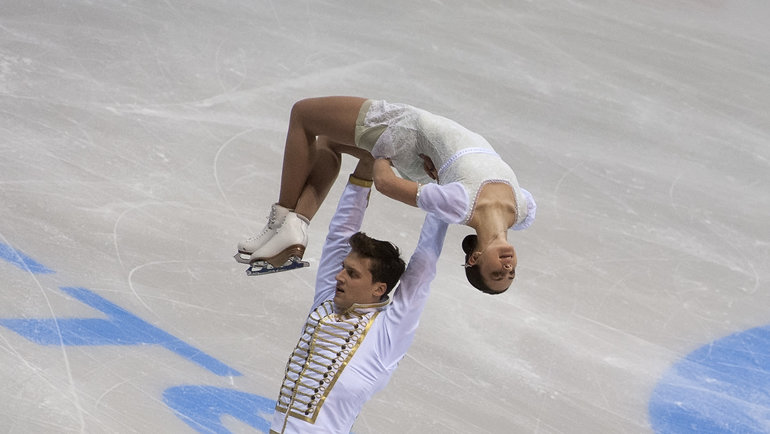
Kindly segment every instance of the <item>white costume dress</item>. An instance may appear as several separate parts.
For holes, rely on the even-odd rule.
[[[520,187],[513,171],[500,157],[483,137],[465,128],[451,120],[405,104],[395,104],[380,100],[367,100],[362,107],[356,124],[356,144],[360,147],[370,150],[376,158],[389,158],[402,177],[421,184],[418,205],[421,209],[437,215],[444,221],[455,224],[467,224],[471,217],[479,191],[484,184],[491,182],[501,182],[510,185],[514,191],[517,209],[517,220],[512,228],[518,230],[527,228],[535,218],[536,205],[530,193]],[[438,172],[438,184],[425,173],[420,154],[430,157]]]
[[[355,305],[344,311],[338,311],[333,302],[336,285],[335,275],[341,270],[342,261],[350,251],[349,238],[359,230],[368,201],[369,188],[349,183],[343,193],[329,228],[318,269],[315,299],[298,343],[289,359],[271,427],[271,433],[348,433],[364,403],[385,386],[412,342],[429,293],[429,286],[436,273],[436,266],[448,225],[427,213],[418,244],[398,285],[393,291],[393,299],[370,305]]]

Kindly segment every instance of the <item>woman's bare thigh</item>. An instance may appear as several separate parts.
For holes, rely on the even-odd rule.
[[[327,136],[333,142],[345,145],[355,146],[355,133],[356,123],[361,107],[367,98],[342,96],[332,96],[304,99],[297,102],[292,109],[291,120],[296,126],[300,126],[306,134],[316,136]]]

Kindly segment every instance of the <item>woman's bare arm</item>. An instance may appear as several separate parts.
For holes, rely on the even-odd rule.
[[[418,185],[416,182],[410,181],[396,176],[391,167],[390,160],[384,159],[376,159],[374,163],[374,173],[373,171],[375,189],[384,195],[393,199],[415,207],[417,206],[416,200]]]

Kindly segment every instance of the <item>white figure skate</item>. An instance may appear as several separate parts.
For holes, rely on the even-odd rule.
[[[309,266],[308,262],[302,260],[308,240],[307,232],[309,221],[304,217],[293,212],[289,212],[284,219],[283,224],[275,228],[273,236],[249,256],[250,268],[246,271],[248,275],[255,275],[285,271]]]
[[[270,239],[274,235],[277,228],[283,225],[285,219],[291,210],[281,206],[277,202],[271,206],[271,210],[266,224],[261,231],[254,236],[242,241],[238,243],[238,251],[235,256],[237,262],[246,264],[250,263],[251,254],[257,250]]]

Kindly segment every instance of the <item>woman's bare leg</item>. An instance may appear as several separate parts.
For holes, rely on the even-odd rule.
[[[318,136],[326,136],[331,143],[355,146],[355,125],[361,106],[367,99],[358,97],[320,97],[301,100],[293,105],[288,129],[284,154],[279,202],[281,206],[292,209],[298,208],[300,197],[311,176],[313,170],[312,145]],[[315,174],[324,178],[329,174]]]
[[[360,160],[353,175],[365,180],[371,180],[374,159],[369,151],[356,147],[332,142],[325,136],[318,136],[311,150],[313,162],[310,174],[298,200],[295,212],[311,220],[327,196],[332,186],[338,177],[341,165],[341,153],[350,155]]]
[[[300,195],[295,208],[295,212],[311,220],[325,199],[339,173],[341,164],[341,157],[340,153],[334,151],[329,145],[329,139],[325,136],[320,136],[316,140],[311,152],[311,157],[313,161],[312,168]]]

